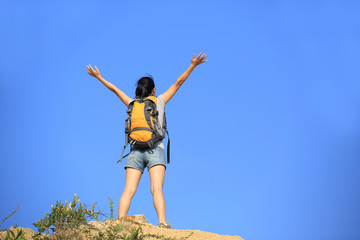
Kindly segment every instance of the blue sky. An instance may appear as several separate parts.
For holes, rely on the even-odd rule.
[[[220,234],[237,235],[247,239],[360,239],[360,204],[360,80],[359,58],[360,54],[360,3],[356,1],[148,1],[127,2],[123,1],[19,1],[1,0],[0,5],[1,56],[0,61],[0,122],[1,196],[0,215],[1,221],[21,203],[19,211],[0,227],[7,228],[15,224],[36,229],[30,224],[45,216],[56,201],[70,201],[75,193],[80,196],[80,201],[89,205],[94,201],[102,211],[109,212],[108,195],[114,200],[116,208],[124,186],[125,176],[124,163],[117,164],[124,141],[125,107],[117,97],[97,80],[87,74],[86,64],[97,65],[103,77],[133,98],[137,79],[148,73],[154,77],[158,94],[164,92],[190,64],[192,54],[207,53],[208,62],[197,67],[172,100],[166,105],[172,160],[166,171],[164,190],[168,219],[175,228],[201,230]],[[158,224],[150,191],[149,175],[145,171],[128,214],[144,214],[150,223]]]

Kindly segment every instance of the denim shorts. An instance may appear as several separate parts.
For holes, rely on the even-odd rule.
[[[154,147],[156,148],[148,149],[131,149],[130,153],[129,154],[124,168],[126,169],[128,167],[134,168],[142,172],[143,172],[146,167],[148,168],[148,172],[151,167],[152,167],[156,165],[164,165],[166,169],[166,164],[165,153],[164,149],[159,147]]]

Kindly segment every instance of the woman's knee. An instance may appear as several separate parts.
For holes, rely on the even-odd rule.
[[[123,192],[123,196],[124,195],[131,198],[135,195],[136,191],[136,189],[130,188],[125,188]]]
[[[154,195],[155,194],[162,194],[163,193],[162,188],[162,186],[151,186],[151,190],[150,188],[152,194]]]

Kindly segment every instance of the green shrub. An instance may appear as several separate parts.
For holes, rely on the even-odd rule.
[[[112,197],[107,196],[110,206],[110,219],[114,219],[114,211],[113,206],[114,204],[111,198]]]
[[[16,229],[17,231],[16,236],[14,232],[15,231],[9,230],[8,230],[4,240],[26,240],[25,236],[24,238],[25,232],[23,229]]]
[[[91,210],[87,209],[83,204],[78,204],[80,198],[75,194],[72,202],[67,205],[67,201],[63,203],[57,201],[55,206],[56,207],[52,206],[51,213],[46,213],[45,217],[36,222],[31,224],[38,228],[39,235],[33,236],[39,238],[40,234],[45,232],[50,235],[50,228],[57,239],[75,239],[78,235],[78,228],[82,225],[87,225],[87,219],[94,219],[98,220],[100,212],[95,212],[96,203],[93,203]]]

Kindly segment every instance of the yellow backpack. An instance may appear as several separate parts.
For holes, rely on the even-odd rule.
[[[127,145],[130,144],[131,148],[142,149],[146,149],[153,148],[157,142],[162,140],[165,136],[164,130],[168,136],[167,157],[167,162],[170,163],[170,141],[166,125],[165,112],[164,115],[164,123],[162,129],[158,119],[157,102],[157,98],[154,96],[150,96],[143,99],[136,99],[129,103],[127,111],[128,117],[125,122],[125,143],[119,162],[129,154],[123,156],[124,151]]]

